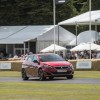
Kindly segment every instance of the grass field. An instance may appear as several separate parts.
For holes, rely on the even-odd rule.
[[[0,84],[0,100],[100,100],[100,85],[78,84],[49,84],[45,83],[45,84],[41,82],[42,83],[23,82],[25,83],[21,82],[17,83],[16,82],[12,82],[8,83],[3,82],[1,83]]]
[[[77,78],[100,78],[100,71],[75,71],[74,77]],[[21,77],[21,72],[13,71],[0,71],[0,77]]]
[[[0,100],[100,100],[100,84],[96,85],[98,84],[54,84],[39,82],[31,82],[26,81],[22,82],[0,82]],[[100,71],[75,71],[75,78],[100,78]],[[1,77],[4,76],[17,77],[21,77],[21,73],[19,72],[4,71],[0,71],[0,75]]]
[[[0,71],[0,77],[21,77],[21,72],[15,71]]]

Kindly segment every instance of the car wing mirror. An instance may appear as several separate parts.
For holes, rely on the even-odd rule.
[[[38,63],[38,61],[36,60],[32,61],[35,63]]]
[[[64,59],[67,61],[68,61],[68,59]]]
[[[35,60],[32,62],[40,64],[40,62],[36,60]]]

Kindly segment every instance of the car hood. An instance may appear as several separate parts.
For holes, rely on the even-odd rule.
[[[72,64],[70,62],[64,61],[57,61],[53,62],[42,62],[42,64],[44,64],[55,67],[58,66],[70,66]]]

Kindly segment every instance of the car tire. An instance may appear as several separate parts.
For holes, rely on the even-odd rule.
[[[48,78],[51,80],[53,80],[54,77],[52,76]]]
[[[73,75],[69,75],[65,77],[67,77],[67,79],[72,79],[73,77]]]
[[[41,70],[40,68],[38,72],[39,78],[39,80],[42,81],[46,79],[46,77],[44,77],[43,72],[42,68]]]
[[[27,77],[25,69],[23,67],[22,72],[22,79],[24,80],[28,80],[30,78],[28,77]]]

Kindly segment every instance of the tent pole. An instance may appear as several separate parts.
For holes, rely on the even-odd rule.
[[[30,51],[29,47],[30,49],[30,44],[28,40],[28,51],[27,51],[28,53]]]
[[[24,56],[25,54],[25,47],[26,49],[25,41],[24,43]]]
[[[54,55],[55,53],[55,19],[56,19],[55,15],[55,11],[56,7],[55,4],[55,0],[53,0],[53,15],[54,27]]]
[[[14,56],[16,52],[15,51],[15,44],[13,44],[13,48],[14,52],[13,50],[13,54]]]
[[[92,38],[91,29],[91,0],[89,0],[89,21],[90,19],[89,24],[89,26],[90,36],[91,34],[90,39],[90,43],[91,41],[91,36]],[[91,58],[91,42],[90,44],[90,60]]]
[[[76,47],[77,45],[77,28],[78,26],[76,21],[76,27],[75,25],[76,31]]]
[[[8,44],[6,44],[6,53],[8,53]]]
[[[59,34],[60,36],[59,31],[59,24],[58,27],[58,46],[59,44]]]
[[[97,20],[95,20],[95,30],[96,32],[95,39],[97,42]]]

